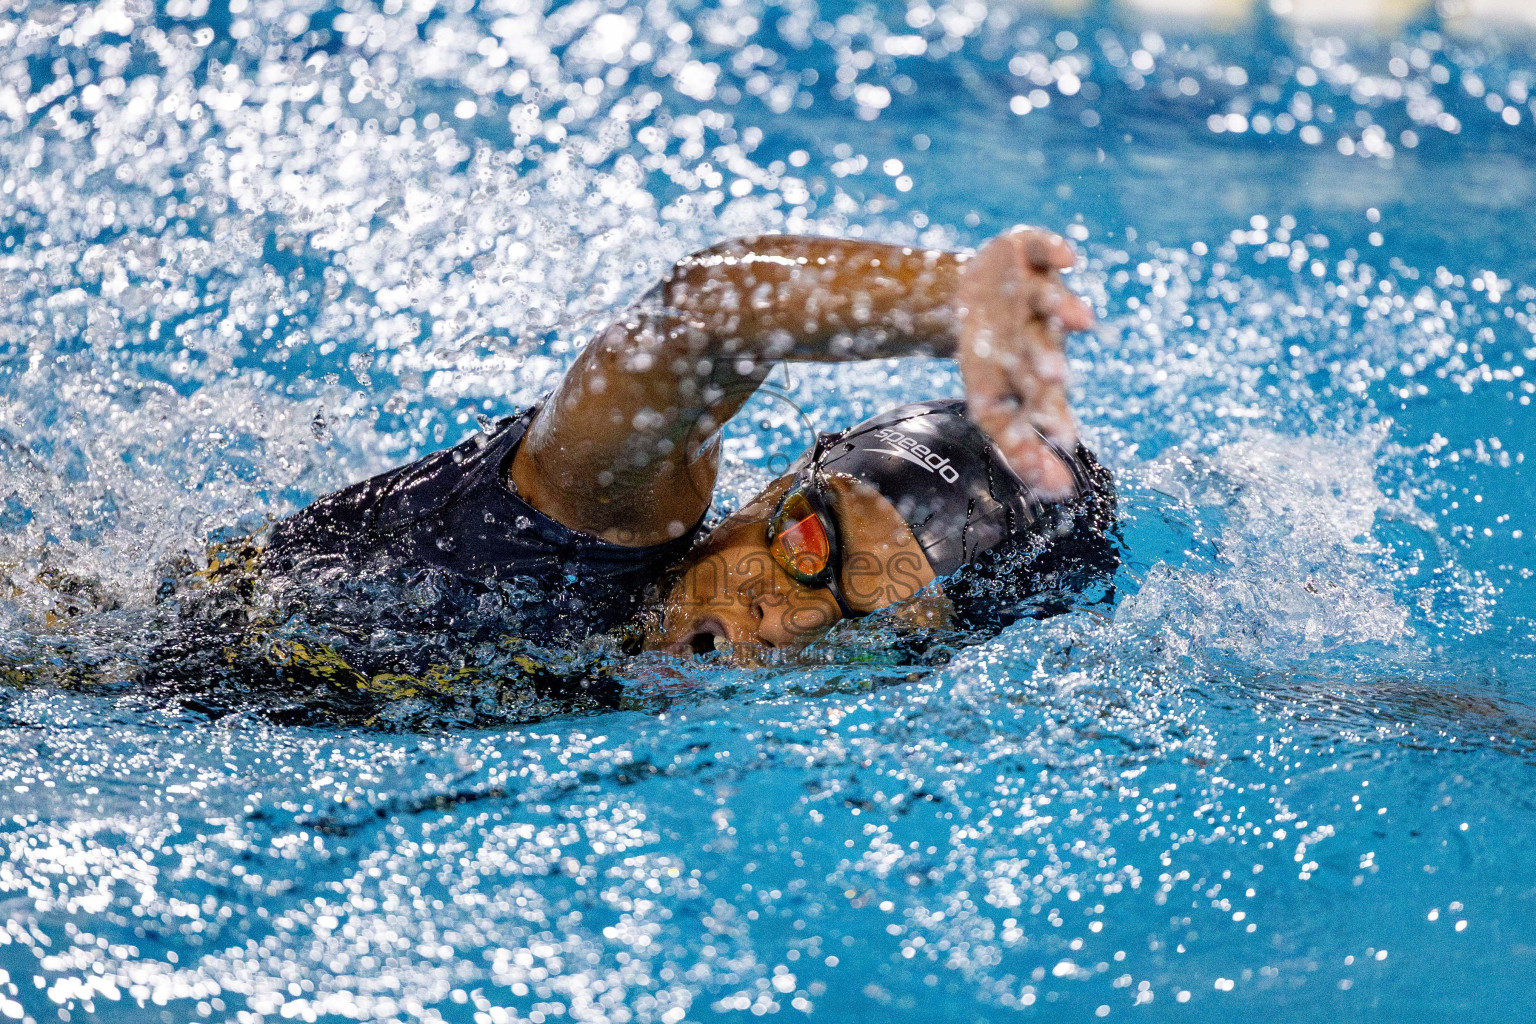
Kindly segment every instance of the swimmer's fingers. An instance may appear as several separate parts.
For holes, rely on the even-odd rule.
[[[1072,332],[1087,330],[1093,326],[1095,320],[1092,310],[1083,299],[1067,289],[1056,274],[1052,273],[1048,280],[1035,289],[1031,296],[1031,311],[1035,316],[1048,322],[1054,320],[1061,330]]]
[[[1075,251],[1066,240],[1057,235],[1032,230],[1021,242],[1019,278],[1025,285],[1025,296],[1029,313],[1047,321],[1055,320],[1063,330],[1070,332],[1089,329],[1094,321],[1093,313],[1084,301],[1065,286],[1059,271],[1073,267],[1076,260]]]
[[[1064,372],[1054,380],[1043,378],[1021,360],[987,359],[961,361],[969,417],[990,436],[1014,471],[1046,501],[1066,499],[1074,493],[1074,479],[1069,468],[1055,455],[1045,436],[1070,450],[1076,439],[1064,383]]]
[[[1035,435],[1033,440],[1026,440],[1012,446],[999,443],[999,448],[1009,465],[1042,503],[1066,502],[1077,496],[1076,483],[1070,468],[1047,446]]]
[[[1007,280],[998,282],[1003,290],[1018,299],[1020,314],[1059,322],[1060,328],[1068,332],[1087,330],[1095,321],[1089,306],[1065,286],[1059,272],[1076,266],[1077,255],[1070,242],[1055,233],[1027,226],[1018,226],[987,244],[976,256],[979,262],[999,262],[995,249],[1006,249],[1009,257]]]
[[[1043,500],[1063,500],[1075,494],[1074,476],[1057,454],[1057,450],[1073,451],[1077,442],[1076,425],[1071,412],[1066,377],[1066,359],[1060,348],[1034,351],[1034,359],[1011,374],[1013,389],[1022,399],[1021,415],[1015,417],[999,446],[1021,477],[1038,491]]]
[[[1039,270],[1068,269],[1076,264],[1076,252],[1068,241],[1054,232],[1028,225],[1017,225],[999,237],[1008,241],[1030,266]]]
[[[1057,448],[1070,452],[1075,449],[1078,440],[1075,420],[1072,414],[1069,393],[1068,367],[1063,334],[1058,321],[1035,322],[1026,326],[1023,333],[1029,336],[1025,358],[1011,367],[1011,380],[1016,390],[1024,399],[1030,425]],[[1091,320],[1091,311],[1074,296],[1074,301],[1083,306],[1083,314]]]

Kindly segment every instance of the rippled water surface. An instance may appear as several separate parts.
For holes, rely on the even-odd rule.
[[[1357,30],[1292,24],[1267,9],[1223,30],[1159,23],[1120,6],[836,3],[410,0],[40,3],[0,3],[0,937],[0,1014],[25,1020],[698,1021],[773,1014],[828,1020],[1351,1020],[1530,1019],[1536,944],[1532,515],[1525,462],[1536,382],[1532,47],[1512,29],[1433,16]],[[1114,604],[1020,625],[932,670],[873,664],[852,638],[804,664],[751,670],[639,660],[625,665],[626,709],[517,727],[387,730],[284,726],[256,713],[207,717],[134,690],[148,614],[171,566],[335,487],[452,442],[541,395],[594,328],[683,252],[734,233],[792,230],[966,246],[1019,219],[1067,229],[1087,259],[1076,279],[1103,322],[1071,347],[1085,432],[1121,480],[1125,555]],[[777,382],[818,429],[958,387],[949,368],[912,362],[791,371]],[[731,432],[725,505],[740,500],[808,436],[785,400],[766,398]]]

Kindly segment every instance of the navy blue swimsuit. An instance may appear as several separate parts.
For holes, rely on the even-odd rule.
[[[621,625],[635,614],[649,587],[690,548],[698,527],[669,542],[647,547],[625,547],[564,527],[520,498],[507,484],[509,464],[538,407],[502,421],[491,435],[480,433],[454,446],[324,497],[275,526],[263,557],[264,570],[284,574],[342,569],[360,574],[434,570],[471,587],[515,588],[533,598],[522,604],[515,629],[525,638],[536,643],[581,641],[585,636]]]

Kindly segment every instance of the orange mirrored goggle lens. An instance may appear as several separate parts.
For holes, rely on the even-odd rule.
[[[794,493],[786,499],[770,525],[772,536],[770,550],[777,562],[793,577],[803,583],[815,582],[826,573],[831,555],[831,543],[825,527],[808,500],[802,494]]]

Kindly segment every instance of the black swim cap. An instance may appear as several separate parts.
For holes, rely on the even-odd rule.
[[[1071,527],[1071,518],[1052,514],[1059,507],[1043,501],[1015,474],[991,439],[965,415],[964,400],[948,399],[904,405],[871,418],[841,433],[819,439],[817,466],[825,471],[849,474],[870,484],[897,509],[926,555],[936,576],[944,578],[988,551],[1012,541],[1047,539]],[[1078,455],[1051,444],[1073,472],[1080,496],[1096,490]]]

